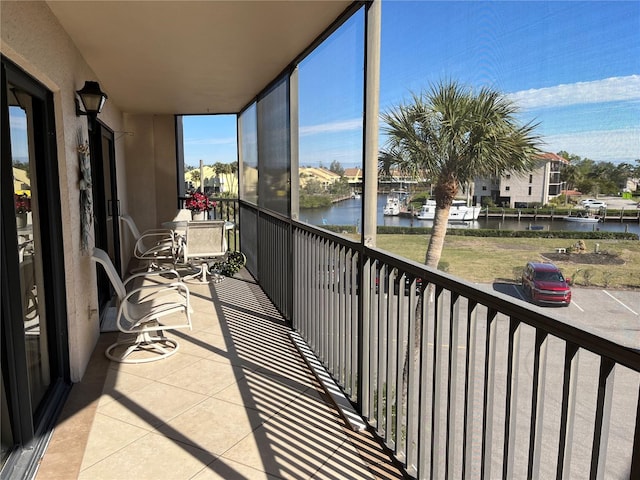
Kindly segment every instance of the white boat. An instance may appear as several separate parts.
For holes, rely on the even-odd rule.
[[[402,189],[403,190],[393,190],[388,194],[386,203],[383,209],[383,215],[388,216],[395,216],[399,215],[402,208],[406,207],[409,199],[409,194],[406,190]]]
[[[466,202],[462,200],[454,200],[450,209],[448,221],[450,222],[461,221],[472,221],[478,219],[482,207],[478,206],[467,206]],[[422,206],[416,217],[418,220],[435,220],[436,202],[433,200],[428,200]]]
[[[387,202],[383,209],[383,215],[388,216],[395,216],[399,215],[400,211],[400,206],[398,201],[397,200],[387,199]]]
[[[596,223],[604,221],[602,218],[596,215],[595,216],[589,213],[577,213],[579,214],[562,217],[566,221],[584,223]]]

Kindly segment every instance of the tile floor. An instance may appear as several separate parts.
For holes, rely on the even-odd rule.
[[[107,360],[102,352],[113,342],[118,333],[103,333],[82,382],[74,385],[37,474],[39,480],[195,479],[402,479],[402,474],[368,432],[352,432],[345,424],[290,340],[285,322],[258,286],[246,275],[216,284],[190,284],[193,313],[193,330],[172,331],[170,336],[179,340],[180,350],[169,358],[146,364],[120,364]]]

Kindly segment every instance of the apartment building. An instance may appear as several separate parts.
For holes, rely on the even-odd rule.
[[[561,166],[569,161],[554,153],[544,153],[534,170],[523,174],[516,174],[508,173],[499,178],[479,178],[474,181],[474,203],[483,204],[492,203],[499,206],[514,208],[524,208],[536,205],[545,205],[552,199],[560,195],[562,191]]]

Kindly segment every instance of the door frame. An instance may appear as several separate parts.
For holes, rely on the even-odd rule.
[[[37,187],[41,237],[43,283],[46,293],[45,302],[51,382],[46,394],[33,415],[29,389],[20,287],[19,282],[6,280],[19,278],[19,263],[17,247],[17,233],[13,197],[13,182],[11,146],[9,141],[2,141],[0,165],[1,171],[1,252],[2,301],[1,316],[2,377],[6,394],[13,437],[13,449],[2,469],[2,475],[9,472],[19,478],[31,478],[37,470],[38,462],[48,443],[54,424],[71,388],[69,361],[65,272],[59,178],[53,93],[8,59],[1,55],[0,60],[1,80],[0,127],[3,140],[10,138],[9,109],[7,91],[9,83],[18,87],[31,96],[34,140],[33,160],[37,177],[31,180]]]
[[[92,181],[94,236],[95,246],[107,252],[109,256],[113,255],[112,261],[119,275],[122,275],[121,262],[119,208],[115,151],[115,138],[114,131],[97,118],[89,118],[89,140]],[[98,278],[98,302],[101,315],[112,298],[112,287],[106,275],[99,268]],[[109,252],[109,240],[112,240],[113,252]],[[112,226],[110,230],[107,219],[111,216],[112,220]]]

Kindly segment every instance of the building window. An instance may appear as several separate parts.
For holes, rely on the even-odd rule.
[[[505,177],[507,180],[511,178],[511,175],[510,174],[506,174]]]
[[[510,186],[506,186],[505,189],[505,191],[510,191]]]
[[[533,176],[531,173],[529,176],[529,183],[532,183],[533,181]]]
[[[528,194],[529,196],[532,195],[532,187],[528,187]]]
[[[487,190],[487,186],[485,184],[483,187],[482,185],[482,190],[485,191]]]

